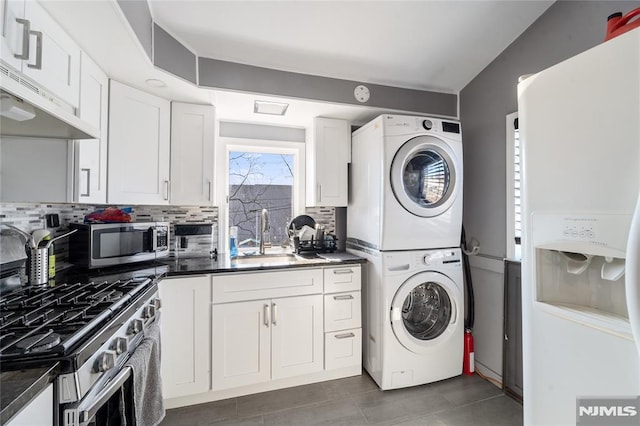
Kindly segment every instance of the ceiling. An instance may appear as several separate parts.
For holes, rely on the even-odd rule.
[[[393,1],[218,1],[150,0],[149,4],[155,21],[195,53],[201,56],[287,71],[414,89],[457,93],[494,59],[551,5],[554,1]],[[47,0],[43,5],[110,77],[171,100],[215,104],[219,119],[308,127],[313,116],[342,117],[360,125],[384,111],[361,106],[328,104],[305,100],[285,100],[291,104],[285,117],[253,115],[254,95],[201,89],[153,67],[138,44],[114,0],[72,1]],[[162,79],[168,85],[163,88],[152,88],[143,83],[150,78]],[[258,96],[264,100],[278,100],[272,96]]]

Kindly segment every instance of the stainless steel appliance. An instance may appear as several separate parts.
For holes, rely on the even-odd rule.
[[[208,257],[213,258],[217,253],[217,249],[214,237],[214,223],[175,223],[174,228],[175,243],[174,252],[174,257]]]
[[[130,391],[132,372],[125,364],[143,340],[146,332],[159,318],[160,303],[157,282],[148,275],[162,273],[155,268],[148,272],[139,271],[130,279],[120,273],[120,279],[105,277],[88,282],[60,284],[54,287],[23,287],[0,297],[0,366],[2,371],[55,362],[60,362],[60,373],[56,380],[54,412],[58,425],[104,425],[114,403],[124,402],[124,411],[129,417],[132,412],[133,398]]]
[[[169,256],[169,222],[137,222],[135,223],[74,223],[70,224],[70,228],[79,230],[70,238],[69,261],[75,265],[87,268],[96,268],[135,262],[155,260],[155,259]]]

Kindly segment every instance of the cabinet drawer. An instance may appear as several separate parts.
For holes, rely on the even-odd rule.
[[[361,293],[358,291],[356,292],[332,294],[324,296],[324,307],[325,317],[324,322],[325,328],[325,332],[329,332],[361,327]]]
[[[294,269],[296,270],[244,273],[235,273],[227,275],[214,274],[212,278],[214,304],[240,301],[264,299],[322,293],[323,274],[321,269]]]
[[[325,369],[328,370],[352,366],[361,364],[362,352],[362,337],[361,328],[337,332],[325,333]]]
[[[358,291],[361,287],[361,270],[360,265],[346,265],[348,266],[327,268],[324,269],[324,292],[327,293],[351,291]]]

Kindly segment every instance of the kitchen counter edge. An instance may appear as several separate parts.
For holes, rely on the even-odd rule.
[[[0,372],[0,384],[2,391],[0,410],[0,424],[5,424],[9,421],[35,398],[51,383],[53,383],[57,375],[59,364],[57,362],[45,366],[5,371]]]

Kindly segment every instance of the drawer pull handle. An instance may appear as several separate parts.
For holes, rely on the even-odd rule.
[[[353,333],[345,333],[343,334],[336,335],[334,336],[336,339],[340,339],[351,338],[355,337],[355,334]]]
[[[332,272],[335,274],[352,274],[353,272],[353,270],[351,269],[337,269]]]
[[[269,306],[268,304],[264,304],[263,307],[263,318],[264,324],[268,329],[270,320],[269,319]]]
[[[351,295],[340,295],[338,296],[333,296],[334,300],[350,300],[355,298]]]
[[[277,324],[277,305],[278,304],[274,303],[272,305],[272,323],[275,327]]]

